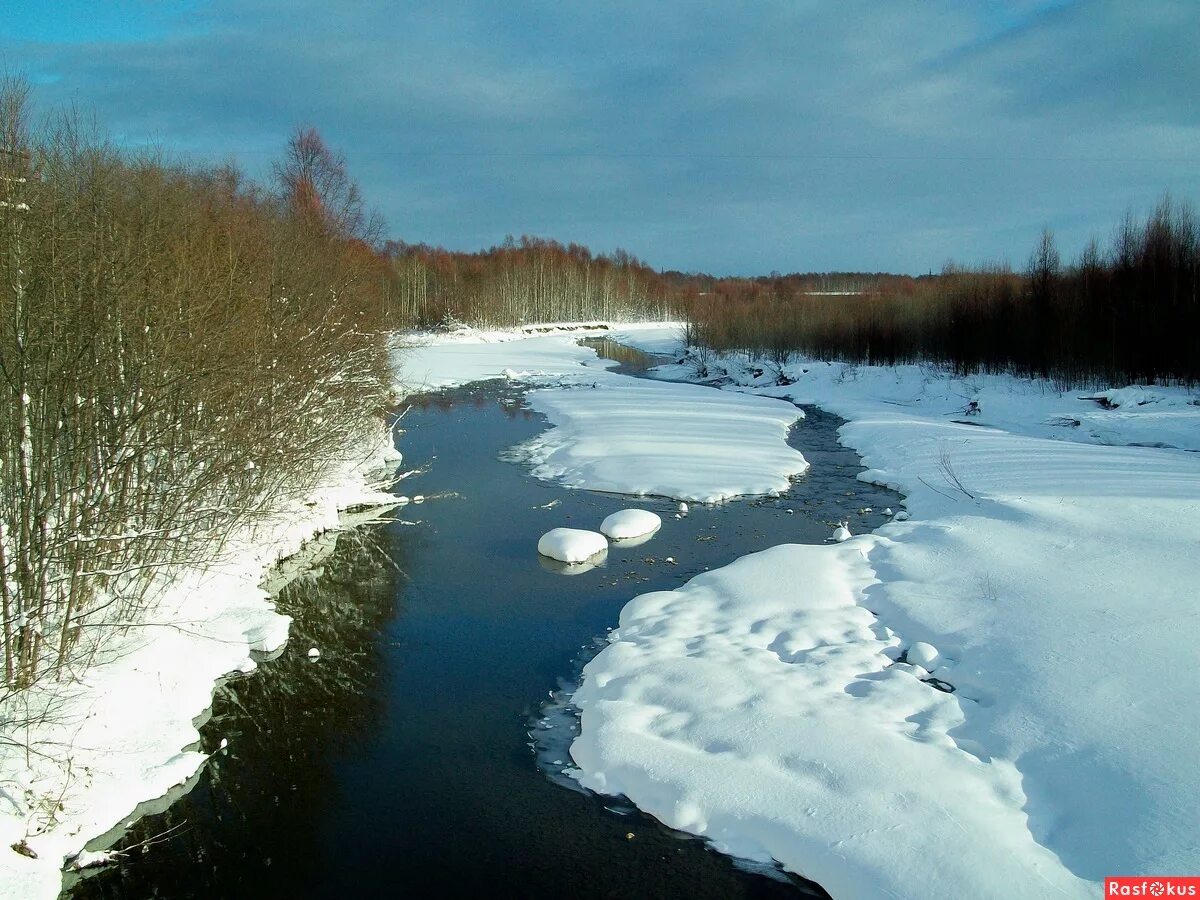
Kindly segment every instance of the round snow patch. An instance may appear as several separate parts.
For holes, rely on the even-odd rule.
[[[661,527],[661,518],[656,514],[647,510],[635,509],[627,509],[612,514],[605,518],[600,527],[601,532],[613,540],[620,540],[634,538],[652,534]]]
[[[919,666],[931,672],[938,666],[939,653],[936,648],[925,642],[916,642],[909,647],[906,656],[907,663]]]
[[[567,528],[555,528],[542,536],[537,547],[539,554],[567,563],[581,563],[596,555],[607,551],[608,545],[604,536],[596,532]]]
[[[308,650],[307,655],[309,659],[317,660],[321,655],[320,649],[313,647]]]

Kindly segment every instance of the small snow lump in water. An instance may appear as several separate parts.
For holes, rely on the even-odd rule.
[[[539,554],[567,563],[581,563],[599,554],[607,552],[608,545],[604,535],[591,531],[568,528],[555,528],[543,535],[539,541],[537,549]]]
[[[605,518],[600,527],[601,533],[614,540],[621,540],[639,537],[653,533],[661,527],[661,518],[656,514],[647,510],[635,509],[626,509],[612,514]]]

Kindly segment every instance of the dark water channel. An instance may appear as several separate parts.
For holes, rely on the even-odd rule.
[[[420,397],[401,422],[406,467],[429,463],[428,470],[401,483],[404,495],[456,494],[398,508],[398,521],[345,534],[318,567],[281,591],[279,606],[297,619],[284,655],[219,690],[202,741],[210,752],[229,739],[189,792],[162,813],[140,819],[118,843],[129,855],[67,887],[69,898],[171,898],[440,896],[448,893],[490,897],[823,897],[816,887],[743,871],[727,858],[614,801],[563,788],[540,770],[530,744],[551,690],[573,677],[632,595],[676,587],[699,572],[780,542],[821,542],[842,517],[857,531],[875,528],[898,496],[856,480],[860,461],[836,442],[837,418],[812,410],[790,437],[813,465],[785,497],[696,507],[677,520],[675,503],[560,489],[537,481],[499,454],[544,429],[544,420],[524,408],[520,389],[496,382]],[[604,566],[568,578],[540,566],[535,549],[539,535],[560,524],[594,529],[605,515],[631,504],[658,511],[665,523],[652,541],[632,549],[614,545]],[[315,663],[305,656],[314,645],[323,652]]]

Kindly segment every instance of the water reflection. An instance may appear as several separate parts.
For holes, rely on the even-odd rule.
[[[583,574],[603,565],[607,562],[607,551],[594,555],[585,561],[576,563],[567,563],[537,553],[538,565],[545,571],[561,575],[572,576]]]
[[[503,393],[472,391],[442,391],[431,393],[414,394],[407,397],[397,413],[402,413],[406,407],[422,411],[435,410],[446,412],[466,404],[478,410],[494,404],[507,418],[533,421],[537,418],[537,414],[525,406],[519,398]]]
[[[403,547],[384,547],[381,527],[339,534],[333,550],[316,569],[298,577],[278,594],[278,608],[295,618],[285,652],[253,675],[229,682],[215,695],[211,718],[202,729],[203,749],[213,753],[226,738],[229,747],[216,753],[186,798],[160,814],[141,819],[118,845],[134,851],[111,866],[68,878],[67,888],[73,898],[276,896],[291,884],[299,897],[313,861],[321,856],[323,835],[311,825],[329,811],[331,776],[338,759],[357,746],[381,715],[384,695],[380,681],[380,633],[396,611],[396,586],[403,560]],[[317,662],[306,658],[310,646],[322,650]],[[142,853],[141,842],[158,844]]]
[[[620,373],[633,375],[642,374],[657,366],[669,361],[667,357],[654,355],[619,343],[609,337],[582,338],[577,342],[582,346],[594,349],[600,358],[617,361],[620,365],[614,370]]]

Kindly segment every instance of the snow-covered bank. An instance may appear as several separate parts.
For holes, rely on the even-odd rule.
[[[582,733],[570,750],[583,785],[601,793],[622,794],[671,827],[703,835],[725,852],[764,863],[776,859],[825,887],[835,898],[1000,896],[978,890],[980,868],[994,884],[1013,886],[1012,896],[1032,897],[1079,893],[1079,884],[1028,833],[1018,804],[1019,776],[1009,765],[981,778],[982,762],[960,751],[944,732],[962,721],[955,698],[928,687],[905,666],[888,667],[895,641],[859,603],[859,585],[873,575],[859,548],[782,545],[697,577],[680,590],[641,595],[625,607],[611,645],[587,666],[574,702],[582,709]]]
[[[214,684],[226,675],[254,670],[253,653],[274,653],[285,645],[290,619],[278,612],[260,584],[269,569],[317,533],[339,526],[339,509],[390,502],[392,496],[370,486],[363,477],[393,466],[398,459],[389,431],[347,451],[345,459],[331,463],[319,490],[281,505],[270,520],[233,536],[209,568],[177,572],[153,599],[143,619],[126,629],[110,622],[117,634],[102,644],[93,662],[28,692],[19,709],[11,700],[4,711],[8,716],[47,713],[16,736],[22,746],[0,743],[0,896],[30,900],[59,896],[62,865],[82,850],[85,843],[127,820],[139,802],[153,800],[194,775],[208,758],[198,747],[197,719],[210,706]]]
[[[808,466],[801,453],[786,445],[788,430],[802,415],[792,404],[773,399],[731,396],[701,386],[638,380],[608,372],[612,364],[576,342],[587,331],[531,337],[515,332],[465,332],[436,338],[430,343],[400,347],[394,359],[402,392],[504,376],[543,388],[527,394],[530,407],[546,415],[554,427],[514,451],[514,457],[530,463],[536,476],[574,487],[629,494],[656,495],[712,502],[735,496],[786,490],[790,477],[804,472]],[[625,330],[660,335],[665,326],[620,326]]]
[[[572,752],[585,785],[621,793],[672,826],[706,836],[737,853],[779,861],[824,885],[835,897],[1098,896],[1103,875],[1200,872],[1195,813],[1200,797],[1195,747],[1200,736],[1200,674],[1195,663],[1196,586],[1200,578],[1200,454],[1121,444],[1196,447],[1200,440],[1200,407],[1182,390],[1153,388],[1105,393],[1106,405],[1038,383],[1002,377],[951,378],[919,367],[882,368],[806,363],[787,367],[794,384],[781,386],[728,359],[726,386],[823,406],[848,420],[840,435],[871,467],[865,477],[903,490],[911,519],[831,547],[779,547],[696,579],[680,591],[637,598],[626,609],[612,643],[586,669],[578,697],[584,728]],[[943,658],[933,675],[956,691],[949,695],[920,680],[930,675],[893,659],[917,641],[929,642]],[[664,332],[624,332],[622,341],[662,352],[672,336]],[[578,439],[603,443],[604,436],[581,428]],[[687,378],[692,370],[678,366],[664,374]]]

